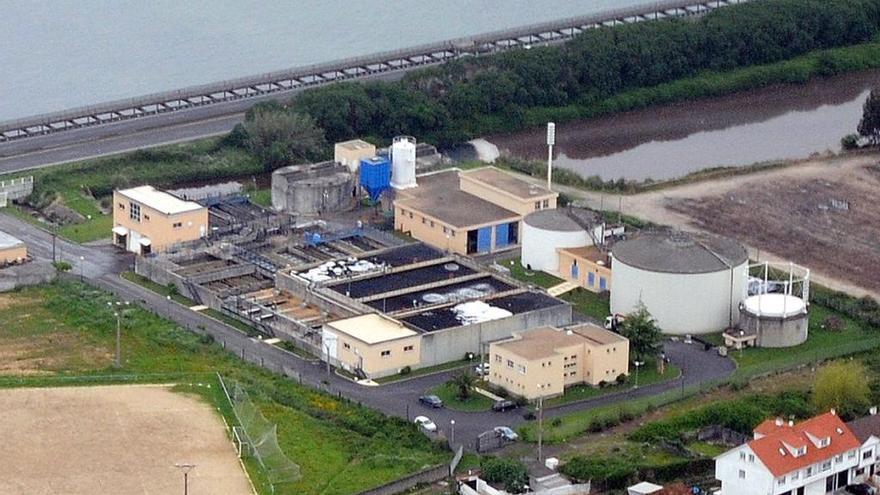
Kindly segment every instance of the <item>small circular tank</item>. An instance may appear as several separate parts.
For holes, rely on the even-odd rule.
[[[740,306],[740,326],[748,333],[753,333],[757,335],[756,346],[761,347],[789,347],[799,345],[807,340],[809,313],[807,304],[800,297],[784,294],[771,293],[751,296],[744,300]]]

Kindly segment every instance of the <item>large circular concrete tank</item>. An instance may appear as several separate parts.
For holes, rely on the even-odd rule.
[[[521,262],[523,266],[531,269],[552,272],[558,272],[559,257],[556,249],[582,247],[593,244],[589,234],[584,228],[562,210],[558,209],[550,209],[536,211],[524,217],[521,245]]]
[[[644,304],[664,333],[677,335],[714,333],[736,325],[739,319],[739,305],[743,298],[748,261],[747,252],[740,243],[724,237],[675,231],[648,232],[635,238],[617,243],[612,249],[613,263],[610,306],[613,314],[626,314],[632,312],[640,302]]]
[[[392,166],[391,186],[396,189],[403,189],[416,187],[416,142],[415,138],[408,136],[399,136],[394,138],[391,148]]]

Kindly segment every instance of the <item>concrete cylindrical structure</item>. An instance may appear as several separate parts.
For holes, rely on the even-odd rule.
[[[524,217],[521,244],[521,262],[524,267],[536,270],[551,272],[557,272],[559,261],[557,248],[572,248],[588,246],[593,244],[590,234],[576,221],[560,209],[538,210]]]
[[[416,187],[416,150],[417,146],[415,138],[408,136],[399,136],[394,138],[391,148],[392,167],[391,186],[396,189],[403,189]]]
[[[758,347],[789,347],[801,344],[807,340],[809,315],[807,306],[801,298],[791,295],[771,293],[752,296],[743,301],[740,307],[740,327],[748,334],[758,335],[755,343]]]
[[[677,335],[714,333],[736,325],[739,319],[739,305],[743,298],[743,286],[748,266],[747,252],[744,247],[735,241],[723,237],[674,231],[662,231],[649,233],[616,244],[612,250],[614,260],[612,272],[611,310],[612,314],[629,314],[642,302],[665,334]]]
[[[272,202],[275,209],[291,213],[311,215],[327,212],[343,211],[353,206],[356,183],[355,176],[344,166],[340,166],[330,163],[285,167],[272,173]]]

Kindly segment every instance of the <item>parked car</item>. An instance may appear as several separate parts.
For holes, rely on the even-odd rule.
[[[425,416],[418,416],[414,418],[414,423],[423,429],[429,432],[436,432],[437,428],[436,424],[427,417]]]
[[[625,316],[620,314],[614,314],[606,317],[604,324],[605,329],[611,331],[618,332],[620,327],[625,320]]]
[[[482,363],[477,365],[474,369],[475,374],[478,376],[485,376],[489,375],[490,369],[490,364],[488,363]]]
[[[846,486],[845,491],[854,495],[876,495],[876,491],[874,487],[863,483],[859,483]]]
[[[496,435],[508,441],[516,441],[518,438],[518,434],[510,428],[506,426],[500,426],[493,428]]]
[[[443,404],[442,400],[436,395],[425,395],[420,397],[419,398],[419,402],[424,405],[434,408],[442,408]]]
[[[514,409],[518,407],[514,401],[508,400],[500,400],[493,403],[492,410],[496,412],[505,412]]]

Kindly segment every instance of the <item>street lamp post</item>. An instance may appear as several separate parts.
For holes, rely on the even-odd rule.
[[[80,276],[81,274],[80,280],[81,284],[84,280],[84,256],[80,256]]]
[[[451,447],[454,447],[455,424],[455,420],[451,418],[450,423],[451,427],[450,444]]]
[[[197,466],[195,464],[181,463],[176,463],[175,466],[183,472],[184,478],[184,495],[188,495],[188,473]]]
[[[637,360],[633,363],[636,369],[636,373],[635,384],[634,388],[638,388],[638,384],[639,368],[646,363]]]
[[[171,309],[171,295],[166,295],[167,306],[167,310],[170,317]]]
[[[121,320],[124,315],[122,306],[128,306],[130,302],[126,301],[124,303],[116,300],[114,309],[114,303],[110,302],[106,303],[114,310],[114,316],[116,317],[116,344],[114,365],[117,369],[121,368]]]

